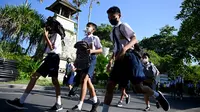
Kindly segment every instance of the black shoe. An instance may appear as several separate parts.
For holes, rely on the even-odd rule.
[[[20,99],[17,98],[13,100],[6,100],[6,103],[11,106],[18,109],[28,109],[24,107],[23,104],[20,103]]]
[[[157,99],[162,108],[166,111],[170,110],[170,106],[168,102],[165,97],[164,97],[160,91],[158,91],[159,95],[156,99]]]
[[[143,111],[150,111],[150,107],[146,107]]]
[[[128,97],[126,99],[126,104],[129,104],[130,102],[131,96],[129,94]]]
[[[92,110],[91,108],[90,112],[97,112],[97,108],[101,103],[99,99],[97,99],[97,103],[94,103],[92,106]]]
[[[161,108],[160,107],[160,105],[157,101],[156,104],[157,109]]]
[[[56,111],[57,112],[63,110],[63,109],[62,105],[60,105],[56,103],[55,104],[55,105],[50,108],[49,111]]]
[[[81,110],[79,110],[77,105],[76,105],[71,109],[67,110],[67,112],[81,112]]]

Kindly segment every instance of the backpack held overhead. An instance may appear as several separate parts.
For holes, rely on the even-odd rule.
[[[90,65],[90,55],[88,51],[89,47],[88,43],[84,41],[80,41],[78,42],[74,45],[74,49],[75,48],[77,49],[76,54],[76,58],[74,64],[74,65],[77,69],[78,70],[82,70],[88,68]]]
[[[145,76],[149,79],[154,79],[157,75],[157,71],[158,73],[157,69],[153,63],[149,62],[149,64],[145,65],[143,65],[143,69]]]

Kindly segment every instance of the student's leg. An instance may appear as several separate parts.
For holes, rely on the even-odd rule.
[[[150,96],[144,95],[144,98],[146,106],[145,111],[149,111],[150,110],[150,106],[149,97]]]
[[[25,101],[27,97],[32,90],[35,85],[36,82],[41,75],[44,77],[48,76],[47,75],[47,64],[45,61],[38,69],[34,74],[32,74],[31,78],[23,94],[20,98],[21,99],[15,98],[17,99],[10,101],[12,100],[7,100],[6,102],[10,105],[16,108],[20,109],[24,108],[23,105],[23,104]]]
[[[105,96],[104,101],[102,112],[108,112],[110,104],[111,104],[113,96],[114,89],[116,85],[117,84],[113,81],[109,81],[106,88],[106,92]]]
[[[61,105],[61,99],[60,86],[59,82],[57,77],[52,77],[52,82],[55,88],[56,96],[56,103],[60,105]]]

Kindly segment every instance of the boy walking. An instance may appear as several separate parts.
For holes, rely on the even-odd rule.
[[[93,76],[94,71],[96,63],[96,55],[100,53],[102,53],[102,46],[100,42],[99,37],[92,34],[96,31],[97,27],[97,25],[91,22],[88,22],[86,26],[86,36],[82,41],[88,42],[87,43],[90,47],[90,49],[88,51],[90,55],[90,66],[87,68],[83,70],[81,70],[82,74],[81,87],[81,91],[80,100],[78,104],[72,108],[72,112],[81,112],[82,106],[86,95],[87,89],[88,88],[90,93],[93,100],[92,110],[91,108],[90,112],[97,112],[97,108],[100,104],[100,100],[98,99],[97,98],[94,87],[91,81],[91,79]]]
[[[144,80],[143,85],[150,87],[151,89],[156,91],[156,78],[159,74],[159,72],[155,65],[151,62],[149,61],[150,55],[148,53],[144,53],[142,57],[143,67],[144,67],[143,69],[145,70],[143,70],[146,77],[146,80]],[[144,111],[150,111],[150,107],[149,96],[145,95],[144,94],[144,98],[146,105],[146,109],[145,107]],[[156,103],[156,107],[159,108],[160,108],[160,106],[157,100]]]
[[[56,97],[56,102],[54,106],[49,109],[50,110],[54,111],[58,111],[63,109],[61,102],[60,86],[58,80],[58,72],[60,60],[59,54],[60,55],[62,50],[61,41],[61,35],[57,32],[55,31],[59,31],[56,28],[55,24],[50,22],[44,29],[45,33],[44,37],[47,43],[47,46],[46,51],[47,55],[43,63],[31,77],[31,79],[26,89],[20,99],[16,98],[15,100],[7,100],[6,103],[18,109],[24,109],[24,107],[23,105],[26,99],[32,90],[36,83],[36,82],[40,76],[46,77],[47,76],[52,77],[52,82],[55,87]],[[47,22],[55,20],[53,21],[56,21],[53,17],[49,17],[47,20]]]
[[[107,67],[108,71],[110,71],[112,62],[115,61],[114,66],[110,74],[110,79],[108,82],[104,103],[103,107],[102,112],[108,112],[109,110],[109,106],[112,100],[113,96],[113,91],[117,83],[118,84],[128,84],[129,79],[133,85],[135,89],[138,93],[142,93],[148,96],[153,96],[157,99],[164,110],[167,111],[171,108],[170,107],[168,102],[162,94],[161,92],[157,92],[152,90],[152,89],[147,86],[143,86],[142,82],[144,81],[145,77],[144,73],[143,72],[143,68],[139,57],[135,51],[134,50],[134,46],[137,45],[137,42],[135,34],[128,24],[125,24],[120,21],[121,13],[119,8],[115,6],[108,9],[107,12],[110,23],[114,26],[110,36],[112,41],[114,42],[114,49],[113,54],[109,63]]]

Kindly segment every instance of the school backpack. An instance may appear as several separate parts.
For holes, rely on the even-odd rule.
[[[156,75],[157,77],[157,72],[158,72],[156,67],[153,63],[149,62],[149,64],[143,65],[143,70],[145,75],[147,79],[155,79]]]
[[[81,41],[77,42],[74,46],[74,48],[75,48],[77,49],[76,54],[76,58],[74,64],[75,68],[77,68],[77,70],[82,70],[88,68],[90,65],[90,55],[88,51],[89,47],[88,43],[85,41]]]

